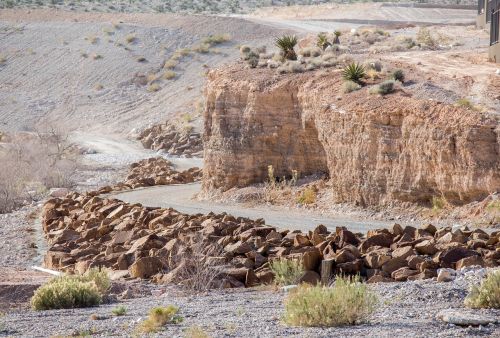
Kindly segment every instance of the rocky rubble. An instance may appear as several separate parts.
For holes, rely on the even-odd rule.
[[[297,231],[281,230],[265,225],[263,220],[252,220],[224,214],[190,215],[180,213],[172,209],[147,208],[137,204],[131,205],[118,200],[74,193],[63,198],[52,198],[43,206],[43,227],[50,246],[45,258],[45,267],[81,274],[91,267],[101,266],[119,271],[121,276],[148,278],[160,283],[188,283],[190,277],[198,275],[193,269],[204,269],[217,272],[209,282],[216,287],[235,287],[252,286],[273,281],[273,275],[268,261],[279,258],[297,259],[301,261],[305,270],[301,280],[313,283],[320,281],[328,282],[335,274],[359,274],[370,282],[388,282],[435,278],[440,268],[459,269],[470,266],[494,267],[500,265],[500,232],[487,233],[480,229],[470,230],[465,227],[460,229],[442,228],[437,230],[431,223],[418,228],[396,224],[390,229],[371,230],[366,235],[356,234],[340,226],[332,232],[322,225],[307,233]],[[194,261],[198,262],[196,266],[187,266]]]
[[[159,185],[180,184],[189,183],[200,180],[202,172],[199,168],[195,167],[181,172],[174,170],[171,162],[161,157],[156,157],[142,160],[138,162],[131,164],[129,173],[124,182],[121,182],[112,186],[105,186],[94,192],[92,194],[96,196],[102,194],[114,191],[119,191],[151,186]]]
[[[184,155],[188,157],[196,156],[201,157],[203,150],[203,145],[200,133],[193,131],[191,127],[187,127],[183,130],[179,130],[177,126],[168,121],[164,124],[155,125],[146,129],[140,133],[137,139],[140,140],[144,147],[150,149],[157,151],[162,150],[171,155]]]

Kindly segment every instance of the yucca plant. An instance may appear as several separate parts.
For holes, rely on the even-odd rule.
[[[352,63],[348,65],[343,69],[342,74],[344,80],[348,81],[352,81],[356,83],[361,84],[362,80],[365,76],[365,69],[361,64],[357,63],[352,62]]]
[[[317,35],[317,46],[323,50],[324,50],[329,46],[331,46],[331,43],[329,42],[326,34],[322,32]]]
[[[284,58],[290,60],[296,60],[297,58],[296,52],[295,52],[294,48],[298,41],[296,36],[291,36],[285,35],[281,37],[276,39],[275,44],[283,53]]]
[[[335,35],[334,39],[333,44],[340,44],[340,39],[338,38],[342,35],[340,31],[334,31],[334,37]]]

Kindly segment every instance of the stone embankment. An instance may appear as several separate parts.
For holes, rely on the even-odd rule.
[[[343,82],[340,69],[329,69],[298,74],[279,75],[268,69],[246,69],[240,64],[209,72],[206,90],[206,101],[204,137],[204,167],[203,190],[207,193],[214,189],[223,190],[265,181],[268,175],[267,168],[272,164],[276,177],[291,176],[294,169],[302,176],[317,173],[328,173],[332,184],[334,202],[348,202],[360,205],[389,205],[394,202],[427,204],[435,197],[443,198],[451,204],[459,205],[482,199],[492,193],[500,191],[500,122],[495,116],[472,109],[412,97],[411,90],[405,87],[387,96],[369,95],[366,88],[347,94],[340,93]]]
[[[157,151],[161,150],[171,155],[193,157],[201,157],[203,152],[203,146],[201,134],[194,131],[192,127],[188,126],[184,126],[184,129],[181,129],[176,125],[170,122],[165,123],[152,126],[141,132],[137,138],[145,148],[151,149]]]
[[[146,187],[158,185],[181,184],[189,183],[201,180],[202,170],[196,167],[180,172],[174,170],[171,162],[161,157],[156,158],[145,159],[130,165],[130,169],[125,181],[116,184],[112,186],[105,186],[89,194],[96,196],[114,191],[120,191],[133,189],[142,187]]]
[[[190,277],[200,276],[202,270],[217,272],[210,281],[214,287],[243,287],[273,282],[273,273],[270,268],[270,261],[283,258],[300,260],[305,270],[300,280],[313,283],[330,280],[335,274],[359,274],[370,282],[386,282],[412,280],[436,277],[440,268],[459,269],[469,266],[495,267],[500,265],[500,232],[487,233],[479,229],[471,230],[465,228],[454,230],[447,228],[436,229],[433,225],[428,224],[418,228],[396,224],[390,229],[371,230],[365,235],[353,233],[341,226],[332,232],[320,224],[314,231],[306,232],[281,230],[265,225],[263,221],[238,218],[226,214],[186,215],[171,209],[147,208],[137,204],[128,204],[118,200],[103,198],[89,194],[70,193],[66,197],[50,199],[43,208],[43,227],[50,246],[45,258],[45,267],[63,271],[81,273],[92,267],[106,267],[116,271],[117,276],[145,278],[161,283],[188,283]]]

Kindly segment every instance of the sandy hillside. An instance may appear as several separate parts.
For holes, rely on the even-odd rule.
[[[268,27],[240,19],[203,16],[186,16],[162,14],[127,14],[72,13],[61,11],[47,11],[1,10],[0,15],[0,42],[2,46],[0,70],[0,128],[5,131],[30,129],[40,121],[47,120],[67,124],[70,129],[77,128],[84,131],[125,132],[167,119],[169,115],[181,111],[191,111],[200,99],[206,70],[238,56],[237,44],[246,43],[259,45],[269,43],[273,36]],[[195,49],[208,35],[230,34],[230,41],[214,46],[206,53],[194,51],[178,59],[178,64],[170,71],[162,68],[163,64],[182,49]],[[164,79],[167,72],[176,74],[173,79]]]

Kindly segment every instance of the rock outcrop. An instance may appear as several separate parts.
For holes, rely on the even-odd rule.
[[[500,232],[487,233],[482,230],[436,228],[429,224],[418,229],[410,226],[402,227],[396,223],[391,229],[370,230],[366,235],[352,233],[344,227],[338,227],[332,232],[322,225],[306,233],[298,231],[280,230],[264,224],[263,220],[253,220],[224,214],[186,215],[171,209],[147,208],[137,204],[128,204],[118,200],[102,198],[88,194],[73,193],[63,198],[54,198],[47,201],[43,208],[43,227],[50,246],[45,257],[45,267],[82,274],[91,267],[104,267],[121,271],[119,275],[150,279],[162,283],[177,283],[200,282],[199,278],[216,271],[206,283],[213,283],[213,287],[241,287],[273,282],[273,274],[269,262],[275,259],[287,258],[300,261],[305,270],[300,280],[315,283],[321,279],[328,283],[336,274],[359,274],[370,282],[385,281],[401,281],[436,277],[438,268],[452,269],[473,266],[493,267],[500,265]]]
[[[141,141],[142,145],[146,148],[157,151],[161,150],[171,155],[191,157],[202,156],[203,148],[202,139],[200,133],[194,131],[193,127],[186,125],[181,131],[178,125],[177,125],[168,121],[163,124],[158,124],[145,129],[138,135],[137,139]]]
[[[339,96],[342,81],[340,71],[332,69],[300,74],[278,75],[268,69],[243,69],[239,64],[225,69],[209,72],[206,97],[204,145],[205,149],[203,188],[205,192],[215,189],[225,190],[263,181],[267,178],[267,166],[272,165],[277,176],[289,176],[294,169],[302,175],[320,172],[328,173],[334,188],[333,194],[336,202],[351,202],[361,205],[383,205],[395,201],[421,203],[427,203],[435,196],[441,196],[454,205],[481,199],[492,193],[500,190],[500,125],[498,119],[473,110],[442,104],[436,101],[415,99],[403,89],[384,97],[369,95],[365,89]]]
[[[183,184],[201,180],[202,170],[196,167],[190,168],[181,172],[174,170],[171,162],[161,157],[155,157],[142,160],[131,164],[130,167],[129,172],[125,180],[112,186],[105,186],[89,194],[96,196],[114,191],[120,191],[144,187],[159,185]],[[61,196],[52,196],[56,198]]]

